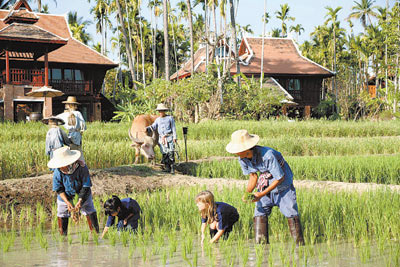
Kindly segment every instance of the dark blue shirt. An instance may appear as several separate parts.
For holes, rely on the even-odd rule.
[[[131,214],[133,214],[133,216],[128,220],[139,220],[141,211],[140,207],[136,200],[135,200],[131,198],[125,198],[121,200],[121,202],[124,208],[121,208],[118,214],[117,213],[118,221],[118,222],[124,220]],[[107,220],[106,227],[109,227],[115,224],[115,216],[110,215]]]
[[[218,230],[225,230],[230,227],[239,219],[239,215],[235,207],[223,202],[215,202],[216,206],[217,219],[218,223]],[[208,219],[209,218],[202,218],[202,223],[206,223]]]
[[[258,172],[262,173],[269,172],[272,176],[271,181],[280,180],[284,175],[285,177],[283,182],[275,188],[272,192],[280,192],[285,190],[290,187],[293,183],[293,175],[292,171],[290,167],[286,162],[280,152],[268,147],[256,146],[252,149],[253,151],[253,156],[251,159],[245,158],[239,158],[239,162],[241,166],[244,175],[248,175],[252,173],[256,173]],[[281,165],[284,161],[283,168]]]
[[[68,199],[73,199],[76,193],[80,195],[78,196],[83,198],[83,202],[85,201],[87,196],[82,195],[87,194],[88,190],[92,185],[88,169],[86,165],[83,167],[79,165],[77,169],[71,174],[65,174],[61,172],[58,168],[54,169],[53,178],[53,191],[55,191],[59,194],[63,192],[66,194]],[[59,195],[58,196],[59,200],[63,201]]]

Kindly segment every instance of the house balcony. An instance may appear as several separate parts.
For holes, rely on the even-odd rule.
[[[10,84],[16,85],[37,87],[41,87],[45,85],[45,72],[39,69],[10,69]],[[67,80],[49,79],[49,85],[53,88],[61,91],[67,95],[94,95],[93,86],[93,81],[75,80]],[[6,70],[3,70],[0,74],[0,89],[6,82]]]

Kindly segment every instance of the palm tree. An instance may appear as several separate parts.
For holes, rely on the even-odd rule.
[[[274,28],[275,29],[272,29],[271,37],[272,36],[273,37],[281,37],[282,33],[282,30],[279,28]]]
[[[153,65],[153,79],[156,79],[157,73],[156,60],[157,42],[156,44],[157,36],[157,19],[160,15],[160,10],[159,6],[161,5],[161,1],[159,0],[150,0],[148,5],[151,9],[152,10],[151,14],[151,18],[152,20],[154,14],[154,26],[152,30],[152,45]]]
[[[101,33],[101,54],[106,55],[107,53],[107,29],[110,25],[111,27],[111,22],[109,18],[109,15],[111,11],[111,5],[109,0],[95,0],[96,4],[95,6],[91,8],[90,13],[94,14],[96,21],[96,31],[97,33]],[[90,0],[87,1],[90,3]]]
[[[282,10],[278,11],[275,12],[277,16],[275,17],[282,21],[282,37],[286,37],[287,33],[287,26],[285,22],[289,20],[292,21],[296,20],[295,19],[294,17],[290,17],[289,15],[289,11],[290,9],[287,3],[286,4],[280,5],[281,9]]]
[[[367,26],[367,19],[369,22],[369,24],[372,24],[371,17],[377,17],[377,13],[373,11],[376,7],[377,6],[371,6],[374,4],[375,0],[361,0],[361,2],[359,3],[355,1],[354,2],[356,5],[352,7],[353,12],[349,15],[347,19],[350,19],[355,18],[360,20],[362,25],[365,29]]]
[[[168,29],[168,5],[167,1],[169,0],[163,0],[163,12],[164,26],[163,24],[164,30],[164,50],[165,70],[165,75],[166,81],[169,81],[169,48]]]
[[[296,33],[296,40],[298,43],[298,39],[302,32],[304,32],[304,29],[301,24],[297,24],[296,26],[292,26],[290,27],[290,31],[292,31]]]
[[[336,31],[337,13],[343,8],[339,6],[335,9],[331,8],[333,7],[326,7],[324,8],[328,10],[328,12],[325,16],[325,18],[328,17],[328,18],[325,23],[327,23],[326,24],[330,22],[332,23],[333,33],[333,67],[335,74],[336,72]],[[335,101],[339,100],[338,99],[338,89],[337,91],[335,76],[334,76],[332,80],[332,87],[335,92]]]
[[[270,15],[266,12],[266,8],[267,0],[264,0],[264,15],[262,19],[263,25],[262,42],[262,47],[261,52],[262,50],[261,59],[260,76],[260,87],[261,89],[263,85],[264,73],[263,67],[264,65],[264,47],[265,29],[269,16]]]
[[[88,43],[91,39],[90,34],[86,32],[86,27],[92,23],[91,21],[85,20],[84,22],[83,17],[78,17],[77,13],[75,10],[74,12],[70,11],[67,16],[68,18],[68,23],[72,33],[73,37],[79,41],[87,45]]]
[[[235,9],[234,5],[233,0],[229,0],[230,2],[230,8],[231,26],[232,31],[233,47],[235,56],[236,72],[238,75],[240,72],[240,68],[238,59],[237,42],[236,30],[235,17]],[[238,76],[238,81],[240,87],[240,76]]]
[[[38,7],[38,12],[42,12],[42,1],[40,0],[36,0]],[[53,1],[56,5],[57,7],[57,2],[58,1],[54,0]]]
[[[188,17],[190,36],[190,43],[191,51],[190,49],[191,63],[191,74],[194,75],[194,49],[193,34],[193,30],[192,13],[190,0],[187,0],[187,5]]]

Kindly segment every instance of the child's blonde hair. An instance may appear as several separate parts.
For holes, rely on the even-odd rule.
[[[201,217],[203,218],[207,218],[207,223],[210,224],[215,221],[217,221],[216,206],[214,199],[214,196],[210,191],[206,190],[201,192],[196,196],[195,201],[196,203],[201,202],[205,204],[208,204],[208,207],[204,210],[200,211]]]

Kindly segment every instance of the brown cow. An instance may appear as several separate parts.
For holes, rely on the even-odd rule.
[[[154,148],[158,143],[158,132],[154,131],[149,135],[146,131],[146,127],[151,126],[158,116],[156,115],[139,115],[134,118],[131,127],[129,131],[129,136],[133,143],[131,146],[135,148],[135,164],[138,164],[140,154],[144,155],[147,159],[151,160],[154,164],[155,157]]]

